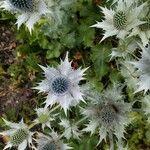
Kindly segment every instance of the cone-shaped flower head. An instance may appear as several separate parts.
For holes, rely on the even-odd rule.
[[[87,127],[83,130],[92,134],[95,132],[96,128],[100,129],[99,130],[100,140],[99,138],[99,143],[104,139],[106,140],[107,133],[111,132],[119,139],[124,138],[125,127],[130,123],[130,119],[128,117],[128,113],[131,109],[131,104],[123,102],[123,96],[121,93],[122,87],[117,85],[115,85],[113,86],[115,87],[106,89],[107,90],[102,93],[95,92],[92,90],[86,90],[85,97],[87,94],[87,99],[91,100],[91,102],[88,107],[82,110],[83,114],[89,118],[89,124],[87,124]]]
[[[50,136],[45,135],[41,133],[38,133],[38,139],[36,139],[37,145],[38,145],[37,150],[67,150],[72,148],[70,147],[66,144],[64,144],[62,140],[60,138],[57,133],[53,131],[50,135]]]
[[[24,22],[28,28],[31,34],[31,32],[35,23],[40,19],[42,15],[44,15],[49,12],[45,3],[44,0],[3,0],[3,1],[0,6],[0,8],[1,8],[5,10],[7,10],[11,12],[16,12],[20,14],[17,18],[17,22],[15,23],[18,25],[18,29]]]
[[[102,7],[100,7],[102,10],[105,18],[106,19],[101,22],[97,22],[97,24],[90,26],[92,27],[101,28],[106,31],[105,32],[103,37],[101,41],[102,41],[106,38],[111,36],[118,35],[116,36],[120,39],[124,39],[128,34],[130,30],[139,25],[143,23],[142,21],[138,20],[138,17],[143,8],[144,4],[138,7],[134,1],[124,0],[119,0],[115,9],[114,10],[110,9],[110,10],[106,8]]]
[[[62,134],[68,139],[70,139],[72,137],[76,139],[80,139],[81,134],[76,124],[73,123],[66,119],[61,119],[60,125],[64,127],[65,129],[64,133]]]
[[[51,128],[51,123],[50,125],[51,121],[55,120],[54,119],[53,117],[55,117],[51,115],[49,110],[47,109],[49,108],[37,108],[36,111],[38,117],[36,117],[38,118],[33,121],[38,124],[38,123],[42,124],[42,127],[43,131],[46,125],[48,127]]]
[[[45,102],[46,103],[46,107],[51,106],[56,103],[59,103],[62,108],[64,109],[65,113],[67,113],[67,108],[68,110],[70,106],[74,106],[79,103],[80,100],[83,100],[82,95],[83,95],[80,90],[79,83],[80,80],[84,79],[83,77],[84,73],[87,69],[88,68],[84,69],[78,68],[80,69],[74,70],[71,66],[71,62],[68,61],[68,52],[64,61],[61,61],[61,63],[58,67],[57,69],[49,67],[47,67],[39,66],[43,69],[46,79],[44,80],[36,87],[33,89],[37,89],[41,92],[47,92],[48,94],[47,98]]]
[[[138,68],[139,76],[139,80],[137,84],[138,85],[138,89],[134,92],[138,92],[144,90],[144,94],[145,93],[149,90],[150,90],[150,66],[149,68],[150,62],[150,46],[149,46],[146,48],[139,44],[142,50],[141,55],[141,59],[140,57],[138,61],[131,62],[131,65],[132,63],[137,70]]]
[[[18,123],[14,123],[4,120],[6,119],[3,119],[6,125],[10,127],[11,129],[6,131],[0,132],[0,135],[7,136],[9,137],[9,140],[7,144],[4,149],[10,148],[14,146],[16,147],[17,145],[18,149],[19,150],[25,150],[27,146],[28,144],[28,146],[32,146],[32,137],[33,133],[30,132],[28,128],[23,122],[23,119],[20,123],[16,124]]]

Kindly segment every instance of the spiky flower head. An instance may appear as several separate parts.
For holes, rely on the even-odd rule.
[[[62,134],[68,139],[70,139],[72,137],[76,139],[80,139],[81,133],[78,128],[76,124],[69,121],[70,120],[65,119],[61,119],[60,125],[64,127],[65,129],[64,133]]]
[[[124,0],[119,0],[115,9],[114,10],[110,9],[110,10],[106,8],[102,7],[100,7],[102,10],[105,18],[106,19],[101,22],[97,22],[97,24],[90,26],[92,27],[101,28],[106,31],[105,32],[103,37],[101,41],[102,41],[106,38],[111,36],[118,35],[116,36],[120,39],[123,39],[128,35],[129,31],[139,25],[145,23],[138,19],[138,17],[143,8],[143,7],[145,4],[139,6],[138,7],[134,1]]]
[[[99,138],[99,143],[104,139],[106,140],[107,133],[113,132],[112,133],[119,139],[124,138],[125,128],[130,122],[130,120],[128,117],[128,113],[131,109],[131,105],[132,104],[123,102],[123,96],[121,93],[122,87],[116,84],[113,88],[109,88],[104,91],[98,95],[98,94],[91,96],[87,95],[87,99],[89,99],[92,101],[91,102],[88,107],[83,109],[82,112],[89,120],[89,124],[85,125],[88,126],[82,131],[91,132],[91,134],[95,133],[95,132],[98,127],[99,131],[100,139]],[[86,93],[94,93],[92,92],[87,91],[85,94],[86,97]]]
[[[20,123],[13,123],[8,121],[4,119],[3,119],[6,125],[10,127],[11,129],[6,131],[0,132],[0,135],[7,136],[9,137],[9,140],[7,144],[4,148],[5,149],[10,148],[14,146],[15,148],[17,145],[18,149],[19,150],[25,150],[28,144],[29,147],[32,146],[32,137],[33,133],[30,132],[27,126],[28,125],[25,125],[22,119]]]
[[[51,132],[50,136],[45,135],[41,133],[38,133],[38,139],[36,139],[37,145],[37,150],[67,150],[72,148],[70,147],[66,144],[64,144],[62,140],[61,141],[60,137],[56,132],[52,131],[52,134]]]
[[[48,10],[45,2],[43,1],[45,0],[3,0],[0,6],[0,8],[1,8],[8,11],[13,12],[15,12],[21,14],[17,17],[17,21],[16,23],[18,26],[18,30],[22,24],[25,23],[28,28],[31,34],[31,32],[35,23],[40,19],[42,15],[44,15],[50,11]]]
[[[74,70],[71,66],[71,62],[69,62],[68,57],[68,52],[64,61],[61,61],[61,63],[57,68],[57,69],[50,67],[44,67],[40,65],[40,66],[44,72],[46,79],[39,83],[39,85],[33,89],[37,89],[41,92],[47,92],[48,94],[46,101],[45,100],[46,105],[45,107],[51,106],[56,103],[59,103],[60,105],[64,110],[67,115],[67,110],[71,107],[69,106],[74,106],[78,104],[80,101],[81,100],[83,101],[82,95],[83,95],[80,90],[80,88],[79,84],[80,80],[84,79],[83,77],[84,73],[87,69],[88,68],[84,69],[78,68],[80,69]]]
[[[34,122],[38,124],[38,123],[42,124],[42,127],[43,131],[46,125],[48,127],[51,128],[51,121],[55,120],[54,119],[54,117],[55,116],[51,115],[51,113],[48,108],[37,108],[36,111],[37,117],[38,115],[37,119],[34,120]]]
[[[111,56],[110,60],[111,60],[118,57],[126,58],[128,55],[128,54],[132,54],[136,49],[138,46],[138,45],[134,39],[127,38],[126,40],[119,40],[119,44],[117,48],[112,48],[111,51],[112,49],[112,53],[109,55]]]
[[[130,62],[130,63],[134,65],[134,66],[138,71],[139,76],[139,80],[137,84],[138,88],[135,92],[135,93],[140,91],[144,90],[144,94],[145,93],[150,89],[150,66],[149,68],[150,62],[150,46],[149,46],[146,48],[139,44],[140,48],[142,49],[141,56],[138,61]]]

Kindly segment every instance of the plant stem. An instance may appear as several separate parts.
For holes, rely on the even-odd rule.
[[[110,146],[110,150],[114,150],[114,146],[113,137],[112,131],[109,131],[109,136]]]
[[[56,110],[56,109],[60,107],[58,104],[56,107],[55,105],[55,107],[51,109],[49,113],[51,113]]]
[[[79,124],[86,119],[88,117],[85,117],[81,119],[77,122],[76,123],[77,126]]]
[[[37,122],[33,122],[31,125],[30,124],[28,128],[30,129],[34,127],[34,126],[38,124]]]

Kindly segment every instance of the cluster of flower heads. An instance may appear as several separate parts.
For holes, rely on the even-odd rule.
[[[121,67],[117,69],[121,72],[121,74],[125,79],[125,83],[128,87],[128,88],[133,90],[134,94],[139,93],[137,92],[142,92],[144,93],[144,97],[140,99],[142,99],[142,107],[148,119],[148,122],[150,122],[150,111],[149,113],[150,105],[150,99],[149,95],[150,87],[150,68],[149,70],[150,62],[150,10],[149,3],[147,2],[143,3],[140,1],[138,1],[118,0],[117,2],[112,3],[116,6],[109,9],[105,7],[99,7],[101,8],[104,15],[104,20],[93,25],[91,27],[101,28],[105,31],[103,37],[101,41],[102,41],[111,36],[116,36],[119,41],[118,46],[114,48],[112,48],[112,53],[110,54],[111,58],[110,60],[115,59],[121,66]]]
[[[88,83],[83,86],[79,85],[79,83],[83,78],[84,73],[88,68],[83,69],[79,68],[75,70],[71,67],[71,63],[68,59],[68,52],[64,61],[61,60],[61,64],[57,68],[47,67],[40,66],[44,72],[45,79],[40,82],[37,87],[33,89],[37,89],[41,92],[47,93],[47,95],[44,108],[39,108],[35,109],[37,116],[31,125],[26,125],[23,120],[19,123],[13,123],[9,122],[4,119],[4,123],[12,129],[0,133],[1,135],[10,137],[9,138],[8,142],[4,149],[10,148],[11,146],[18,147],[18,150],[23,150],[27,147],[30,147],[36,150],[60,149],[63,150],[71,149],[71,147],[66,144],[65,145],[61,139],[63,137],[69,140],[71,138],[78,139],[78,141],[84,132],[91,132],[91,134],[96,134],[96,127],[99,131],[100,140],[98,144],[110,134],[112,135],[112,139],[114,134],[117,138],[117,143],[119,148],[120,139],[124,138],[125,128],[130,122],[130,120],[128,117],[128,112],[131,111],[132,104],[123,102],[122,88],[120,85],[116,85],[107,89],[101,93],[100,93]],[[79,102],[85,100],[90,101],[87,107],[81,108],[81,112],[85,117],[82,118],[89,120],[89,124],[86,124],[84,129],[79,130],[78,125],[80,121],[76,122],[73,120],[69,120],[60,117],[58,113],[53,112],[61,106],[67,116],[67,110],[69,110],[72,106],[76,106]],[[29,130],[38,124],[41,124],[42,130],[47,127],[51,131],[49,136],[42,133],[36,132],[32,132]],[[60,120],[59,124],[64,130],[63,135],[58,135],[53,128],[53,124],[56,120],[56,118]],[[55,104],[59,104],[54,107],[52,106]],[[37,143],[36,147],[34,143]]]
[[[28,126],[24,124],[23,120],[19,123],[13,123],[9,122],[4,119],[5,124],[11,128],[10,130],[2,132],[0,132],[0,135],[6,136],[10,137],[9,138],[8,142],[4,149],[10,148],[13,146],[18,147],[18,150],[23,150],[27,148],[27,146],[38,150],[45,150],[54,149],[66,150],[72,148],[65,144],[61,141],[61,136],[57,135],[57,133],[53,131],[52,127],[51,126],[51,122],[55,121],[55,120],[58,115],[57,113],[53,115],[53,111],[59,107],[63,108],[64,111],[67,116],[67,110],[72,106],[76,106],[80,101],[81,99],[83,102],[83,94],[80,89],[79,82],[84,79],[83,77],[84,73],[87,69],[88,68],[83,69],[79,68],[75,70],[71,67],[71,62],[69,62],[68,57],[68,52],[64,61],[61,60],[61,64],[59,65],[58,65],[57,69],[50,67],[44,67],[40,65],[44,72],[45,78],[37,87],[34,87],[34,89],[38,89],[40,92],[44,92],[48,94],[48,95],[44,103],[45,103],[45,107],[43,108],[38,108],[35,110],[37,115],[37,119],[33,120],[33,124],[32,124]],[[65,130],[63,134],[63,136],[69,139],[73,137],[77,139],[81,136],[81,134],[76,124],[72,124],[69,120],[65,119],[62,118],[60,124]],[[38,124],[41,124],[43,131],[45,127],[48,127],[51,131],[50,136],[47,136],[41,133],[37,133],[37,139],[35,139],[35,142],[37,142],[37,147],[34,146],[33,141],[33,136],[35,132],[32,133],[29,129],[33,127]],[[48,106],[52,107],[56,103],[60,104],[59,105],[50,110]]]
[[[127,62],[133,65],[126,69],[133,70],[133,67],[136,74],[135,79],[137,83],[134,85],[135,93],[140,91],[144,91],[145,94],[149,89],[150,91],[150,73],[149,69],[150,61],[150,16],[150,10],[149,6],[147,2],[143,3],[141,3],[138,1],[118,0],[118,2],[114,1],[115,3],[115,7],[109,9],[105,7],[99,7],[101,8],[104,15],[104,20],[93,25],[91,27],[101,28],[105,31],[103,37],[101,41],[102,41],[111,36],[115,36],[119,39],[119,43],[118,47],[114,48],[112,48],[111,59],[118,58],[123,58],[122,60],[118,60],[122,63],[120,64],[125,64],[125,62]],[[138,50],[141,55],[142,56],[135,56],[135,54]]]
[[[80,140],[84,133],[85,132],[90,132],[92,136],[94,134],[99,136],[99,144],[104,140],[106,141],[108,136],[110,143],[110,150],[114,149],[114,137],[115,137],[118,150],[126,150],[129,148],[123,144],[125,129],[131,122],[128,114],[132,111],[132,103],[128,103],[124,101],[124,96],[122,92],[124,86],[120,84],[115,84],[107,88],[101,92],[97,91],[93,85],[89,83],[81,86],[80,81],[85,79],[84,74],[88,68],[80,69],[82,68],[73,69],[71,65],[72,61],[69,61],[68,52],[67,53],[65,59],[61,61],[57,68],[39,65],[39,67],[43,70],[44,78],[34,89],[46,94],[46,99],[43,103],[44,107],[35,109],[37,116],[37,118],[33,120],[31,125],[24,124],[23,120],[19,123],[13,123],[3,119],[6,125],[10,127],[10,130],[0,132],[0,135],[7,136],[9,137],[8,141],[4,149],[15,147],[19,150],[23,150],[27,148],[31,148],[37,150],[66,150],[71,148],[68,144],[64,144],[62,138],[64,137],[68,140],[72,138]],[[104,20],[92,26],[92,27],[101,28],[105,31],[104,36],[101,41],[102,41],[111,36],[116,35],[119,40],[118,47],[112,49],[111,58],[110,60],[117,59],[121,65],[120,72],[125,79],[125,83],[129,88],[133,88],[135,93],[143,91],[148,94],[143,98],[142,105],[145,114],[148,118],[148,122],[150,122],[150,96],[148,93],[150,89],[150,71],[149,67],[150,63],[150,48],[149,44],[150,32],[150,18],[149,14],[150,10],[146,2],[142,4],[137,1],[121,0],[114,0],[111,9],[104,7],[100,7],[104,14]],[[39,20],[41,16],[47,13],[52,13],[48,7],[50,6],[54,9],[55,4],[52,0],[48,1],[40,0],[4,0],[0,3],[0,7],[6,10],[20,13],[17,19],[18,29],[24,22],[31,32],[33,25]],[[59,108],[63,109],[67,117],[69,111],[73,106],[77,107],[81,101],[87,102],[87,106],[83,108],[80,107],[83,118],[81,120],[87,121],[84,128],[80,130],[78,126],[80,124],[80,120],[76,121],[72,119],[69,120],[60,116],[60,113],[53,113]],[[41,126],[43,132],[45,128],[48,128],[50,133],[46,135],[38,132],[31,132],[31,128],[38,124],[42,125]],[[62,134],[58,135],[54,130],[54,123],[57,123],[63,130]],[[140,52],[137,58],[135,52]],[[68,3],[64,1],[63,5],[66,6]]]

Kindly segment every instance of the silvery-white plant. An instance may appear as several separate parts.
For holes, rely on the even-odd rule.
[[[132,63],[134,67],[138,70],[139,76],[139,80],[137,84],[138,85],[138,89],[135,92],[135,93],[140,91],[144,91],[145,94],[149,89],[150,91],[150,66],[149,68],[150,62],[150,46],[147,47],[147,48],[143,46],[140,43],[139,45],[142,51],[141,52],[141,58],[138,59],[140,60],[134,61],[130,61],[131,65]]]
[[[148,122],[150,123],[150,95],[147,95],[143,98],[142,103],[142,108],[145,113],[146,114],[148,118]]]
[[[136,27],[132,29],[132,31],[129,36],[134,36],[138,35],[140,38],[142,42],[143,46],[144,46],[148,45],[150,41],[149,42],[150,36],[150,12],[149,14],[150,8],[146,5],[141,13],[139,17],[140,20],[146,22],[143,24],[139,25]]]
[[[92,95],[90,97],[89,93],[93,94],[92,93],[93,89],[90,93],[90,89],[88,90],[84,93],[86,98],[90,100],[90,101],[89,105],[85,108],[82,108],[82,114],[86,116],[88,118],[89,122],[90,123],[86,124],[86,128],[82,131],[91,132],[91,135],[95,133],[97,133],[97,128],[100,136],[98,144],[102,142],[103,138],[106,142],[106,137],[109,136],[110,144],[110,149],[113,149],[113,136],[114,134],[117,138],[119,140],[123,138],[124,138],[125,128],[131,121],[132,120],[128,117],[128,113],[131,111],[132,105],[132,104],[124,102],[124,97],[121,92],[122,91],[122,87],[120,85],[116,84],[114,84],[114,86],[107,89],[101,93],[100,94]]]
[[[65,138],[70,139],[72,137],[79,140],[81,135],[81,130],[80,132],[76,124],[71,122],[72,121],[70,121],[66,119],[61,119],[61,122],[59,123],[64,129],[64,134],[63,132],[64,137],[67,137]]]
[[[68,144],[63,143],[63,140],[62,142],[61,138],[56,132],[52,131],[49,135],[45,135],[41,133],[38,133],[38,139],[36,139],[37,147],[37,149],[35,150],[64,150],[73,149],[69,146],[68,145]]]
[[[8,11],[20,14],[17,17],[17,21],[16,23],[19,29],[20,27],[23,23],[25,23],[31,34],[34,25],[41,17],[42,15],[46,15],[47,13],[51,13],[50,12],[47,7],[46,2],[45,4],[44,0],[3,0],[0,6],[0,8],[1,8]]]
[[[131,58],[127,58],[125,59],[127,60],[118,62],[121,64],[120,71],[121,75],[124,77],[125,83],[126,84],[128,88],[133,90],[133,92],[137,90],[138,86],[137,87],[138,79],[138,73],[136,69],[133,65],[128,62],[131,61]]]
[[[145,3],[139,6],[136,5],[135,1],[123,0],[118,0],[116,8],[112,9],[109,9],[105,7],[100,7],[102,10],[105,19],[101,22],[96,21],[98,22],[90,27],[102,28],[105,32],[103,38],[100,40],[102,41],[107,38],[111,36],[117,35],[115,36],[120,39],[125,39],[126,36],[130,33],[129,31],[139,25],[143,24],[144,22],[145,21],[140,21],[138,18],[139,15],[143,9],[143,8],[145,5]]]
[[[44,107],[45,108],[37,108],[36,110],[37,118],[34,120],[35,124],[42,124],[42,130],[43,128],[43,131],[46,126],[50,128],[51,128],[51,123],[50,125],[51,121],[55,120],[53,115],[51,113],[49,109]]]
[[[6,125],[10,127],[10,130],[5,131],[1,132],[0,131],[0,135],[7,136],[9,137],[9,139],[6,145],[3,150],[14,147],[18,147],[18,150],[24,150],[28,147],[26,146],[32,147],[32,137],[33,133],[29,130],[29,127],[23,122],[23,118],[21,121],[22,122],[16,123],[10,122],[4,119],[3,119]]]
[[[136,40],[129,38],[125,39],[127,40],[119,40],[119,43],[117,47],[115,48],[110,49],[112,50],[112,51],[110,55],[111,56],[110,60],[117,58],[123,58],[125,59],[128,55],[132,55],[133,53],[136,49],[137,47],[138,49],[138,43],[137,45]]]
[[[84,79],[83,75],[87,68],[83,69],[79,68],[76,70],[73,69],[71,65],[71,62],[69,62],[68,57],[68,53],[67,53],[64,61],[61,60],[61,63],[56,69],[52,67],[45,67],[40,65],[40,66],[44,72],[45,76],[45,79],[41,82],[39,84],[37,87],[33,87],[41,92],[49,93],[48,94],[45,103],[46,104],[45,107],[51,106],[56,103],[57,103],[64,109],[65,113],[66,114],[67,114],[67,110],[70,109],[70,106],[74,106],[78,104],[80,101],[84,101],[83,98],[83,94],[80,89],[79,82]]]

